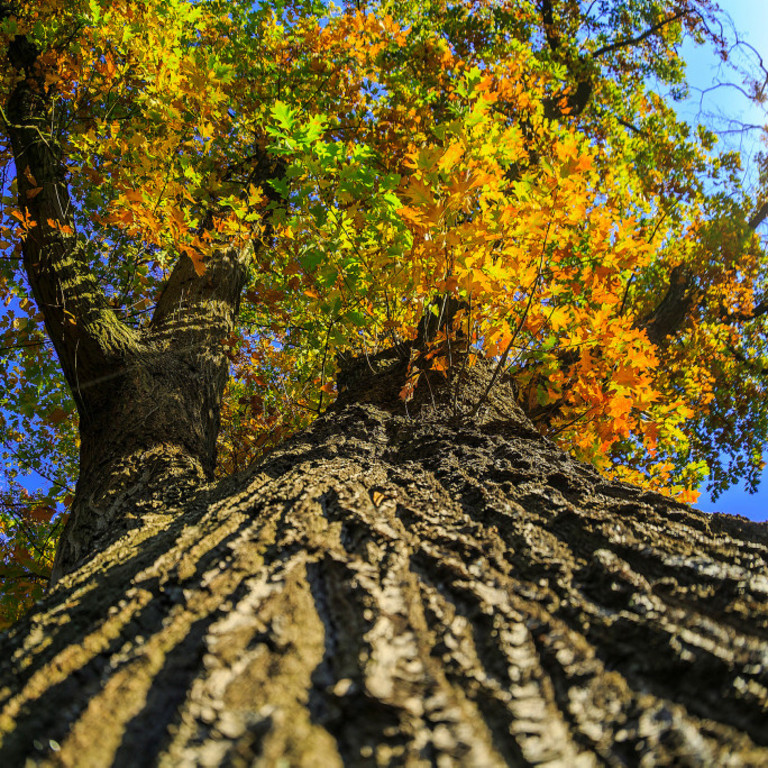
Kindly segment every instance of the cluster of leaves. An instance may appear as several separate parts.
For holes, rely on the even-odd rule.
[[[488,357],[515,375],[523,407],[540,430],[603,471],[690,500],[708,472],[717,491],[742,474],[754,482],[768,430],[764,383],[768,362],[761,302],[766,259],[749,221],[755,204],[741,190],[737,156],[716,153],[714,135],[681,122],[668,101],[686,85],[679,46],[686,36],[717,43],[714,6],[705,0],[563,3],[548,0],[317,2],[47,0],[21,3],[0,28],[3,47],[21,32],[37,44],[53,106],[50,141],[59,149],[69,176],[77,232],[105,290],[130,324],[144,323],[173,262],[186,254],[202,275],[210,250],[225,241],[251,250],[250,278],[237,331],[227,342],[233,373],[223,408],[219,467],[223,475],[245,467],[323,410],[335,398],[335,354],[351,350],[368,353],[415,338],[424,311],[451,296],[462,304],[450,337],[413,361],[401,395],[406,401],[425,367],[449,375],[456,362]],[[14,484],[20,467],[49,477],[44,500],[24,508],[62,510],[76,470],[76,418],[31,302],[18,258],[24,223],[16,207],[10,149],[1,158],[6,171],[0,226],[0,292],[7,308],[3,321],[3,463]],[[13,548],[29,521],[10,514],[3,518],[7,567],[19,561]],[[51,538],[43,527],[36,568],[49,559]],[[8,94],[18,76],[9,66],[0,73],[0,88]],[[265,155],[281,170],[263,186]],[[677,302],[675,321],[663,322],[662,310]]]
[[[50,505],[49,493],[31,493],[18,483],[6,477],[0,495],[0,579],[2,586],[0,593],[0,629],[4,629],[16,620],[33,602],[41,597],[48,583],[56,545],[62,526],[61,515],[55,521],[56,509]]]

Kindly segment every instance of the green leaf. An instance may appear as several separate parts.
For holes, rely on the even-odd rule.
[[[289,134],[292,132],[295,120],[295,110],[292,110],[285,102],[277,101],[272,108],[270,113],[274,120],[279,124],[281,128]]]

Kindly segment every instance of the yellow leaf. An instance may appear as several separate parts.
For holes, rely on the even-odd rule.
[[[570,313],[565,309],[561,307],[557,307],[549,314],[549,325],[554,331],[558,331],[564,328],[569,324],[570,318]]]
[[[464,148],[458,143],[453,143],[448,148],[438,162],[438,168],[441,170],[452,169],[455,164],[464,153]]]

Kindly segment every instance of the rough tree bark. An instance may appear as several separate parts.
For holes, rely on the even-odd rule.
[[[765,526],[730,517],[706,515],[657,495],[604,479],[533,433],[502,381],[473,421],[449,415],[475,402],[490,374],[481,370],[463,382],[456,402],[435,383],[406,418],[391,386],[403,367],[382,365],[378,376],[358,374],[333,410],[249,472],[199,489],[144,515],[141,523],[71,574],[3,640],[0,664],[0,765],[133,766],[186,766],[593,765],[760,766],[768,763],[768,533]]]

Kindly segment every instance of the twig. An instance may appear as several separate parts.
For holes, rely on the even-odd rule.
[[[509,354],[530,310],[538,283],[542,273],[544,256],[551,225],[551,219],[547,225],[540,258],[539,268],[535,279],[531,287],[529,298],[524,311],[521,316],[520,320],[510,341],[502,354],[490,380],[484,392],[473,409],[470,414],[470,418],[474,418],[480,408],[486,400],[492,388],[495,384],[508,358]]]

